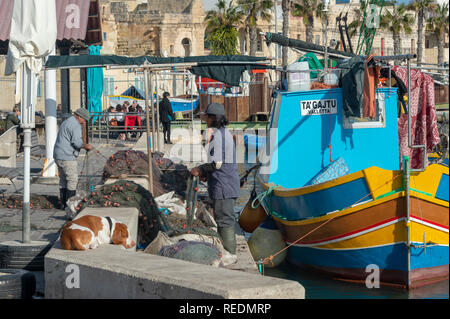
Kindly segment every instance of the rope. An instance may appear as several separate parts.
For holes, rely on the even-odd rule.
[[[262,274],[264,274],[264,265],[269,263],[270,262],[271,262],[273,266],[273,259],[278,255],[289,248],[302,240],[328,223],[336,218],[341,216],[341,214],[339,213],[334,216],[321,224],[315,228],[288,245],[284,247],[284,248],[272,255],[263,259],[261,263],[262,267]],[[366,195],[357,201],[353,204],[347,207],[341,209],[340,211],[341,212],[355,205],[363,200],[374,192],[382,187],[387,184],[393,181],[403,174],[404,173],[400,173],[396,175],[392,178],[392,179],[379,186],[371,192]]]
[[[268,190],[265,191],[258,194],[252,202],[251,206],[254,210],[255,209],[260,206],[262,201],[268,196],[271,196],[274,190],[275,189],[281,186],[278,185],[274,185],[276,186],[270,186]],[[255,204],[258,199],[259,201],[259,202],[256,206]],[[270,211],[269,213],[271,213],[271,208]]]

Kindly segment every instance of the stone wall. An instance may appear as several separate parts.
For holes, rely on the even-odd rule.
[[[204,10],[201,0],[166,1],[152,0],[129,3],[103,0],[101,4],[102,10],[102,26],[104,33],[104,47],[103,54],[114,54],[131,56],[150,55],[184,56],[186,52],[191,55],[204,55]]]

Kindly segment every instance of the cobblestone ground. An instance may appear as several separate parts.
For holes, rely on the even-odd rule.
[[[95,149],[86,157],[85,152],[82,152],[78,159],[78,165],[79,179],[78,190],[89,190],[89,187],[97,185],[101,183],[101,177],[105,163],[108,157],[121,149],[130,149],[125,145],[99,145],[94,144]],[[43,240],[52,241],[56,240],[60,229],[67,221],[64,210],[50,209],[31,209],[31,230],[30,234],[31,240]],[[22,209],[8,209],[0,208],[0,242],[12,240],[22,240]],[[59,196],[59,184],[49,185],[45,184],[31,183],[31,193],[39,195],[52,195]],[[15,194],[23,194],[23,175],[16,178],[13,185],[0,185],[0,189],[3,193],[0,198]],[[43,166],[41,161],[33,159],[31,162],[31,175],[32,179],[39,176]],[[23,171],[23,157],[17,157],[17,169]]]

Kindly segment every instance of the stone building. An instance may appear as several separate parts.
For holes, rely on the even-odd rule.
[[[103,47],[101,54],[111,54],[131,56],[149,55],[160,56],[185,56],[208,55],[209,51],[205,46],[205,10],[201,0],[131,0],[127,1],[109,0],[99,0],[99,6]],[[104,97],[104,108],[108,107],[106,96],[123,93],[131,84],[143,90],[142,74],[125,70],[104,70],[105,82]],[[359,8],[359,0],[352,0],[348,3],[341,4],[339,0],[331,0],[328,29],[328,42],[340,39],[336,19],[341,12],[348,13],[348,24],[354,19],[354,9]],[[393,44],[392,35],[388,32],[378,28],[373,44],[373,52],[378,55],[393,55]],[[5,91],[3,103],[0,103],[0,109],[9,110],[14,103],[14,93],[15,81],[13,77],[4,78],[0,73],[0,90]],[[268,48],[264,40],[264,36],[258,33],[257,56],[276,57],[278,48],[278,65],[281,65],[281,49],[273,43]],[[417,51],[417,27],[414,23],[412,33],[408,35],[403,34],[401,43],[402,53],[413,53]],[[258,21],[258,32],[282,32],[282,23],[281,6],[278,6],[278,18],[276,27],[274,15],[271,21]],[[437,63],[437,53],[436,40],[431,35],[426,35],[424,57],[424,63]],[[306,36],[305,27],[300,17],[290,16],[290,38],[305,40]],[[76,109],[79,99],[79,74],[74,69],[71,73],[70,99],[73,103],[72,109]],[[240,35],[238,49],[241,55],[249,54],[248,36],[243,25],[237,27]],[[324,27],[317,17],[315,19],[313,32],[314,36],[314,43],[323,45]],[[44,79],[41,75],[41,81],[37,109],[43,111],[45,102],[43,83]],[[299,58],[301,54],[293,50],[289,50],[289,64]],[[164,86],[161,81],[159,90],[168,90],[174,95],[172,83]],[[58,70],[58,90],[57,103],[60,103],[60,76]],[[352,40],[353,48],[356,49],[358,38],[356,35]],[[445,55],[445,60],[448,61],[448,38],[447,36]],[[4,69],[4,60],[0,57],[0,69]]]
[[[204,54],[204,38],[205,30],[204,22],[205,12],[201,0],[169,0],[127,1],[101,0],[100,4],[102,15],[102,24],[104,48],[102,54],[113,54],[131,56],[149,55],[162,56],[187,56]]]

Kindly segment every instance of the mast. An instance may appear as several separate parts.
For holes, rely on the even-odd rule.
[[[323,9],[322,12],[324,12],[325,17],[325,21],[324,40],[324,49],[325,47],[324,54],[324,64],[325,64],[324,68],[324,72],[327,73],[328,67],[328,41],[327,36],[328,12],[329,0],[322,0],[323,5]]]

